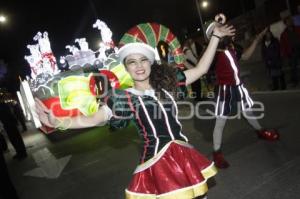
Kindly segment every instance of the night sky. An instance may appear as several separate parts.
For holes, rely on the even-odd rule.
[[[69,53],[65,48],[66,45],[73,45],[75,38],[86,37],[91,49],[95,50],[100,40],[100,32],[96,29],[92,28],[92,25],[98,18],[107,23],[113,33],[113,40],[117,43],[123,34],[134,25],[144,22],[157,22],[163,24],[168,27],[181,39],[183,35],[183,29],[188,29],[189,32],[196,31],[200,24],[198,15],[194,0],[108,0],[46,1],[30,1],[0,0],[0,14],[7,15],[9,22],[4,26],[0,26],[0,40],[1,44],[0,53],[0,59],[4,59],[8,66],[11,74],[14,78],[18,75],[24,76],[29,73],[27,64],[24,59],[24,55],[28,55],[29,51],[26,47],[27,44],[33,44],[33,36],[39,31],[48,31],[52,49],[56,57]],[[221,11],[230,17],[237,16],[241,11],[241,7],[236,0],[210,0],[210,8],[202,11],[204,20],[210,19],[217,13]]]

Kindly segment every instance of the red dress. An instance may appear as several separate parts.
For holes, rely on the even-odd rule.
[[[248,110],[254,105],[254,103],[250,96],[248,90],[244,86],[240,77],[240,68],[236,54],[237,52],[233,49],[218,51],[216,57],[216,67],[215,69],[218,88],[216,101],[215,114],[217,116],[227,117],[230,116],[234,116],[240,112],[240,108],[242,112]]]
[[[216,174],[216,169],[213,162],[209,160],[190,145],[187,138],[182,132],[182,128],[178,118],[178,111],[176,103],[170,93],[164,90],[166,98],[163,102],[158,99],[152,89],[145,92],[138,91],[134,89],[129,89],[126,91],[118,90],[108,97],[107,104],[112,116],[109,123],[115,128],[123,127],[127,126],[130,121],[134,122],[144,143],[141,149],[141,154],[140,163],[134,172],[133,177],[126,191],[126,198],[129,199],[176,199],[190,199],[199,196],[205,195],[208,190],[206,180]],[[178,75],[185,79],[183,72]]]

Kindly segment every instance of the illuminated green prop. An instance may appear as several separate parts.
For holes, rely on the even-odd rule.
[[[124,89],[129,88],[133,86],[133,81],[131,77],[127,71],[126,70],[124,65],[118,61],[118,58],[114,55],[116,54],[111,54],[108,59],[105,63],[105,68],[106,68],[114,74],[118,79],[118,84],[120,84],[116,87],[114,88],[119,88]]]
[[[88,77],[82,76],[70,76],[66,77],[59,81],[58,82],[58,90],[61,106],[62,108],[67,110],[74,109],[76,108],[80,110],[80,112],[86,116],[90,116],[94,114],[98,111],[98,106],[97,102],[96,97],[91,91],[90,86],[90,82],[92,75],[91,73]]]

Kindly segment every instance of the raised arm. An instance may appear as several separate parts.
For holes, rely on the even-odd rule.
[[[184,71],[186,78],[186,84],[188,85],[192,83],[198,79],[203,75],[206,74],[212,62],[220,39],[224,37],[225,36],[233,36],[235,32],[235,30],[232,26],[224,25],[220,25],[222,26],[217,26],[215,27],[212,35],[208,45],[204,53],[198,63],[194,68]]]
[[[256,48],[257,45],[263,37],[267,31],[267,28],[264,29],[264,30],[257,35],[249,47],[245,50],[244,51],[242,54],[241,59],[243,60],[247,60],[251,57],[253,53]]]
[[[50,110],[38,99],[36,99],[36,110],[39,116],[41,122],[47,126],[54,128],[73,129],[92,127],[101,124],[105,123],[109,118],[107,111],[105,110],[106,106],[101,106],[97,112],[92,116],[88,117],[83,115],[81,115],[77,117],[70,117],[58,118],[53,115],[51,110]]]

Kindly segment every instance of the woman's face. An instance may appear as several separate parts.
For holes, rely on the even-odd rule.
[[[128,55],[125,59],[125,64],[127,72],[129,73],[134,81],[143,81],[148,80],[150,75],[151,69],[151,64],[149,59],[145,56],[141,54],[130,54],[132,55]]]

